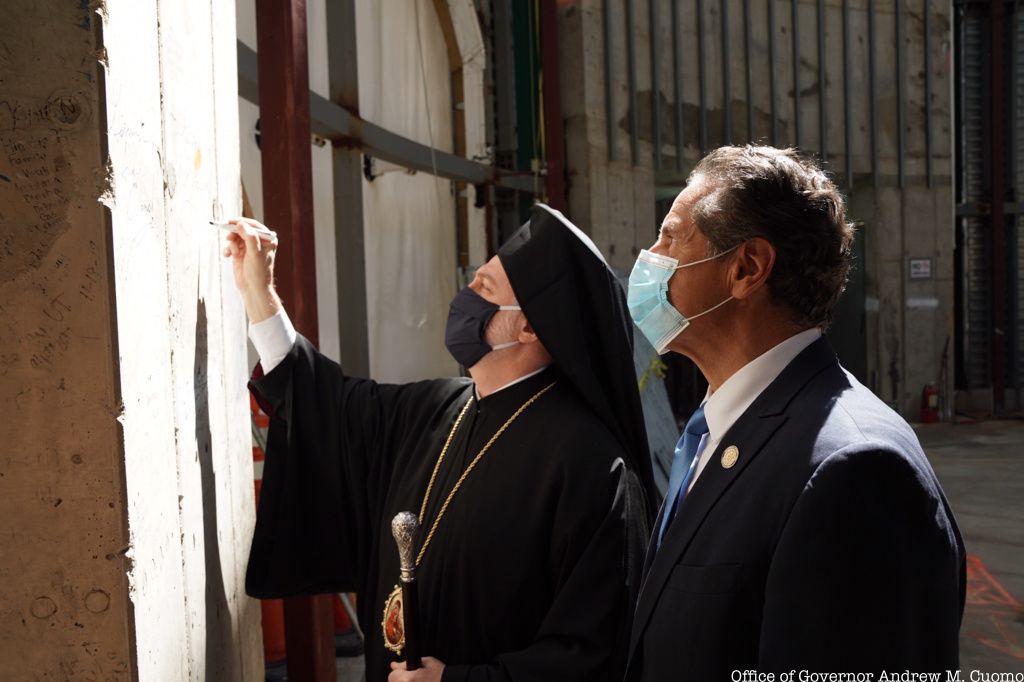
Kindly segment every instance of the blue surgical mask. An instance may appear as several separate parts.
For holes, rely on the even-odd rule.
[[[667,300],[669,281],[676,270],[701,264],[725,256],[737,247],[705,259],[680,265],[676,259],[642,250],[630,275],[627,302],[632,319],[643,334],[659,354],[664,354],[669,344],[695,319],[713,311],[731,300],[732,296],[704,311],[689,317],[683,315]]]

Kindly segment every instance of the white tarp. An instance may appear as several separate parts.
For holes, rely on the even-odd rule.
[[[445,349],[443,340],[448,304],[457,287],[455,199],[451,182],[423,173],[411,175],[384,164],[385,174],[363,184],[368,321],[371,377],[396,382],[456,374],[458,368]],[[417,142],[451,153],[454,146],[450,65],[445,39],[433,0],[356,0],[360,115],[364,119]],[[337,358],[339,330],[347,321],[338,319],[330,148],[313,148],[314,201],[320,347],[328,356]],[[463,54],[467,156],[479,158],[485,152],[483,128],[483,43],[469,0],[449,0],[448,5],[459,49]],[[308,5],[310,89],[326,97],[328,88],[325,0],[311,0]],[[258,218],[262,214],[259,157],[252,135],[259,108],[240,101],[243,179]],[[469,210],[471,265],[480,265],[485,256],[483,210]],[[254,0],[238,0],[239,39],[255,49]],[[467,188],[471,204],[475,197],[474,187]]]
[[[365,180],[363,190],[367,271],[368,320],[371,375],[381,381],[404,381],[455,374],[459,370],[442,343],[448,304],[456,290],[455,227],[455,203],[450,182],[421,173],[412,176],[400,171],[387,173],[370,182]],[[453,149],[452,108],[447,48],[432,0],[357,0],[360,112],[363,118],[405,137],[449,152]]]

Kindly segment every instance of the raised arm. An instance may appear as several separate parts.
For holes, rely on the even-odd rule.
[[[227,234],[227,245],[224,250],[224,256],[231,258],[236,286],[242,297],[250,323],[255,325],[272,317],[284,308],[274,286],[274,264],[278,240],[276,234],[255,220],[244,218],[237,218],[230,221],[234,227],[234,231]]]
[[[250,336],[260,357],[260,366],[249,386],[271,418],[261,497],[246,579],[247,590],[252,596],[268,597],[355,589],[365,569],[375,501],[367,492],[369,479],[384,476],[387,463],[378,458],[390,394],[370,381],[347,378],[339,365],[318,352],[312,344],[300,337],[292,326],[274,286],[274,262],[278,242],[276,234],[252,219],[234,219],[223,254],[232,260],[235,284],[243,299],[250,324]]]

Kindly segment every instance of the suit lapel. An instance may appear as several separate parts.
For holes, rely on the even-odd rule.
[[[724,493],[746,469],[788,417],[786,410],[791,400],[813,377],[830,364],[837,365],[835,354],[823,337],[812,344],[790,363],[726,433],[686,498],[676,517],[667,530],[660,549],[652,558],[654,543],[652,539],[645,562],[645,575],[635,613],[629,648],[630,661],[668,579],[679,559],[688,547],[707,516]],[[740,449],[740,458],[732,468],[725,468],[720,464],[722,451],[733,444]]]
[[[648,557],[649,570],[638,600],[631,640],[631,651],[635,646],[651,615],[667,580],[676,564],[709,513],[734,480],[738,478],[786,418],[783,414],[761,418],[748,412],[729,432],[708,462],[703,472],[686,497],[676,517],[668,527],[662,545],[652,559]],[[730,445],[739,447],[741,456],[736,465],[728,470],[719,465],[722,450]]]
[[[652,563],[655,557],[655,553],[657,548],[657,537],[667,502],[667,497],[663,499],[662,504],[656,519],[653,525],[645,555],[641,576],[641,580],[640,591],[642,592],[651,568]]]

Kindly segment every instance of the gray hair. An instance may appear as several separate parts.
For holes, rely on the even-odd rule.
[[[696,225],[707,238],[714,256],[754,237],[764,238],[776,249],[776,261],[767,281],[772,297],[792,311],[794,322],[805,327],[827,327],[832,319],[832,312],[846,285],[851,264],[854,227],[846,218],[844,199],[836,186],[816,164],[804,158],[795,150],[752,145],[720,147],[704,157],[689,176],[688,183],[703,187],[703,195],[693,204],[692,215]]]

